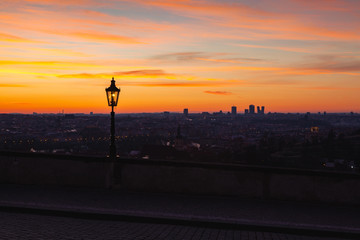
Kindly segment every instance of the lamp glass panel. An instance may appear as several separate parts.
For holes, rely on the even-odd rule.
[[[107,98],[108,104],[108,106],[111,106],[111,92],[107,90],[106,91]]]
[[[108,105],[111,106],[117,106],[118,99],[119,93],[119,91],[107,91],[106,94],[107,92]]]

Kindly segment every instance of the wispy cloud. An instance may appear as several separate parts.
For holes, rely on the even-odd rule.
[[[73,67],[77,66],[86,67],[92,67],[96,66],[96,64],[88,63],[77,62],[57,61],[26,61],[8,60],[0,60],[0,66],[3,65],[25,65],[41,67],[52,67],[50,66],[57,67]]]
[[[360,8],[356,1],[350,2],[352,1],[336,0],[322,0],[312,1],[294,0],[290,0],[296,3],[301,8],[305,7],[314,10],[322,11],[339,12],[349,12],[355,10],[359,10]]]
[[[236,44],[236,46],[244,47],[249,48],[254,48],[271,49],[285,51],[293,52],[310,53],[311,53],[311,51],[307,49],[301,48],[290,47],[274,46],[264,46],[260,45],[242,44]]]
[[[182,62],[197,61],[201,61],[219,63],[234,63],[253,62],[260,61],[263,59],[253,58],[249,58],[231,57],[226,58],[226,56],[230,56],[234,54],[225,53],[221,53],[201,52],[177,52],[175,53],[171,53],[153,56],[151,59],[161,61],[173,61]]]
[[[26,87],[29,85],[19,84],[12,84],[0,83],[0,87],[3,88],[15,88],[22,87]]]
[[[334,87],[319,86],[315,86],[313,87],[302,87],[299,89],[310,90],[340,90],[344,88]]]
[[[4,33],[0,33],[0,41],[8,42],[23,43],[42,43],[39,41],[37,41],[21,37],[9,34]]]
[[[39,55],[42,55],[56,57],[60,56],[71,57],[84,57],[88,58],[93,56],[92,55],[82,52],[69,49],[48,48],[24,48],[25,51],[27,51],[35,53]]]
[[[168,73],[160,69],[142,69],[144,70],[124,71],[120,72],[104,73],[82,73],[72,74],[58,75],[57,78],[94,79],[110,79],[114,76],[118,80],[121,85],[128,86],[158,87],[204,87],[227,86],[234,86],[243,84],[243,81],[229,80],[225,79],[211,78],[197,77],[189,75],[179,75],[172,73]],[[151,79],[156,79],[156,81],[152,81]]]
[[[221,91],[204,91],[204,93],[218,95],[232,95],[232,93],[231,92]]]
[[[46,37],[50,41],[63,41],[64,37],[76,42],[84,40],[93,43],[137,44],[145,44],[151,40],[143,38],[139,39],[136,35],[132,36],[135,30],[141,30],[144,37],[144,33],[158,31],[167,27],[167,24],[161,24],[150,21],[134,20],[120,16],[114,16],[97,11],[83,10],[79,10],[70,7],[66,12],[60,10],[56,8],[42,8],[29,7],[16,11],[12,11],[4,12],[0,18],[0,28],[5,29],[11,27],[12,31],[16,30],[25,32],[32,31],[31,35],[40,38]],[[27,42],[39,42],[33,40],[4,33],[0,34],[0,41]],[[118,34],[120,29],[122,34]],[[54,35],[59,37],[54,39]]]
[[[231,2],[231,3],[211,1],[194,1],[190,0],[182,1],[175,1],[163,0],[155,1],[135,0],[138,4],[161,8],[181,16],[193,18],[201,20],[203,24],[214,27],[221,26],[223,36],[232,34],[234,38],[239,37],[239,32],[249,38],[256,39],[281,39],[316,40],[327,40],[328,38],[346,40],[360,39],[360,34],[350,30],[346,30],[343,28],[339,28],[337,24],[328,24],[319,26],[316,22],[308,21],[309,18],[315,18],[309,14],[306,7],[298,8],[300,10],[305,10],[302,12],[294,11],[296,5],[289,1],[283,4],[282,8],[286,10],[285,12],[274,11],[278,3],[276,0],[268,5],[267,11],[262,8],[244,4]],[[349,10],[349,4],[342,1],[342,5],[346,6]],[[233,34],[232,29],[238,29],[237,34]],[[356,22],[346,22],[353,25]],[[293,10],[293,15],[289,10]],[[322,4],[314,4],[319,6]]]
[[[69,3],[68,1],[58,0],[23,0],[22,2],[26,3],[44,5],[65,5],[65,6],[69,5]],[[96,4],[98,2],[94,0],[72,0],[71,3],[71,5],[78,5],[82,6],[87,5],[87,6]],[[10,0],[6,0],[4,1],[8,1]]]
[[[207,1],[179,0],[181,1],[163,0],[152,1],[140,0],[135,0],[133,1],[141,4],[148,5],[165,9],[173,12],[180,15],[189,17],[198,18],[205,18],[210,16],[215,17],[222,17],[227,16],[223,13],[230,15],[240,14],[243,15],[248,15],[252,14],[257,15],[269,15],[269,12],[264,11],[244,4],[238,3],[234,3],[228,4],[223,2]]]
[[[152,75],[160,76],[164,76],[175,75],[173,74],[167,73],[162,70],[158,69],[147,69],[143,70],[139,70],[129,71],[118,72],[114,72],[114,74],[119,75],[128,75],[141,76],[145,76],[149,75],[154,76]]]
[[[243,61],[241,61],[234,59],[219,59],[203,58],[195,58],[195,60],[205,61],[206,62],[221,63],[243,63]]]
[[[63,35],[90,40],[99,41],[109,42],[123,44],[141,44],[145,43],[134,38],[130,37],[112,34],[110,34],[102,32],[74,32],[66,34]]]
[[[200,81],[174,81],[170,82],[162,81],[125,81],[122,79],[118,80],[117,81],[117,85],[121,86],[142,87],[171,87],[169,88],[175,87],[173,88],[180,87],[186,87],[191,88],[195,87],[196,88],[201,87],[199,88],[206,87],[222,87],[226,86],[237,85],[232,82],[228,81],[208,81],[204,80]],[[103,85],[102,83],[94,83],[94,85],[100,86],[104,86]]]
[[[343,55],[335,54],[329,54],[325,55],[307,55],[299,61],[291,63],[285,64],[276,64],[273,66],[264,65],[260,66],[248,65],[223,66],[203,67],[198,67],[198,70],[204,71],[221,72],[239,72],[243,71],[250,72],[258,74],[266,74],[270,77],[271,76],[287,76],[285,75],[294,76],[301,76],[314,75],[331,74],[360,75],[360,60],[358,57],[354,56],[347,57]]]
[[[140,83],[135,83],[131,84],[134,85],[146,87],[205,87],[214,86],[223,85],[222,83],[208,82],[146,82],[142,82]]]
[[[59,78],[102,78],[121,77],[127,76],[138,77],[164,77],[175,76],[175,74],[169,73],[167,73],[160,69],[141,69],[143,70],[124,71],[108,73],[82,73],[70,74],[58,75]]]
[[[164,60],[169,61],[167,60],[176,61],[187,61],[192,60],[197,57],[202,56],[203,56],[203,52],[176,52],[178,53],[173,53],[157,55],[153,56],[152,59],[159,60]]]
[[[301,71],[302,70],[311,72],[312,71],[317,71],[325,73],[351,74],[355,74],[360,73],[360,58],[351,56],[345,56],[341,54],[334,54],[318,55],[312,54],[314,55],[309,55],[304,58],[301,62],[297,64],[297,69]]]

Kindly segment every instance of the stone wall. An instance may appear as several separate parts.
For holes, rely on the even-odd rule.
[[[170,164],[166,162],[149,162],[141,161],[132,163],[128,161],[122,165],[121,174],[121,183],[120,187],[130,190],[160,192],[167,192],[185,194],[203,194],[233,196],[249,198],[302,201],[336,203],[360,204],[360,175],[357,173],[351,173],[320,171],[315,171],[292,169],[216,164],[176,163]]]
[[[106,158],[87,157],[22,153],[8,153],[0,152],[0,183],[65,185],[95,187],[112,187],[116,189],[134,191],[216,195],[263,199],[292,200],[301,201],[335,203],[360,204],[360,174],[339,172],[301,170],[297,169],[276,168],[223,164],[167,161],[124,159],[119,159],[114,165]]]
[[[78,186],[101,187],[106,187],[107,176],[109,169],[109,163],[104,161],[101,159],[96,159],[66,156],[56,156],[37,154],[16,154],[0,155],[0,183],[28,184],[65,185]]]

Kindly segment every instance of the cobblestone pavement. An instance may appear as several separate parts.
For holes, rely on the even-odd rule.
[[[162,224],[139,223],[115,221],[93,220],[68,218],[64,217],[47,216],[16,213],[6,213],[0,212],[0,239],[10,239],[12,240],[21,239],[100,239],[104,240],[111,239],[136,240],[144,240],[148,239],[159,240],[249,240],[326,240],[324,238],[275,233],[217,229],[185,226],[181,226]],[[333,238],[325,238],[330,240],[341,240]]]
[[[104,213],[138,216],[163,217],[168,218],[198,220],[268,226],[278,226],[311,229],[334,230],[342,232],[350,231],[360,233],[360,206],[353,206],[318,204],[314,204],[298,202],[250,200],[226,197],[202,196],[190,196],[171,194],[139,193],[133,193],[103,189],[78,188],[47,186],[32,186],[0,184],[0,206],[9,206],[72,211]]]

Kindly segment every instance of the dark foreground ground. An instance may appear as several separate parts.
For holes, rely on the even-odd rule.
[[[230,197],[192,196],[149,193],[135,193],[102,189],[78,188],[44,186],[2,185],[0,187],[0,239],[170,239],[311,239],[360,239],[360,206],[349,206],[279,201],[266,201],[242,199]]]
[[[159,239],[178,240],[182,239],[197,240],[205,240],[209,239],[214,240],[235,240],[239,239],[250,240],[307,240],[317,240],[330,239],[334,240],[339,238],[327,238],[278,233],[269,232],[223,229],[164,224],[127,222],[121,221],[92,220],[86,219],[77,219],[64,217],[46,216],[29,214],[11,213],[0,213],[0,239],[100,239],[121,239],[128,240],[151,239]]]

